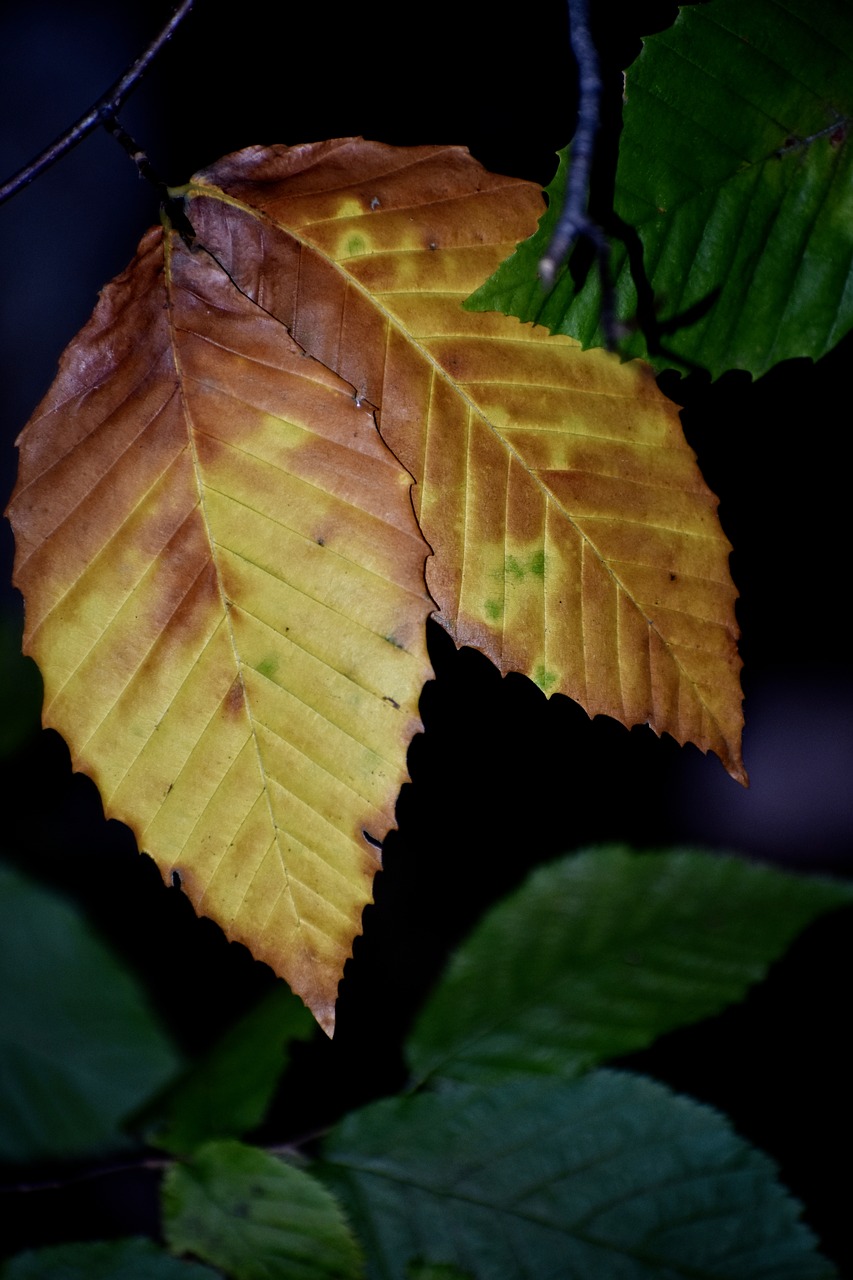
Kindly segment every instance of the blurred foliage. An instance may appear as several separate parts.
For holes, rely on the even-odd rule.
[[[236,1280],[318,1280],[347,1277],[514,1277],[519,1256],[539,1276],[617,1263],[626,1280],[697,1274],[723,1279],[826,1280],[837,1273],[821,1255],[770,1159],[736,1136],[723,1116],[640,1076],[589,1067],[670,1027],[696,1020],[741,997],[800,928],[823,911],[851,902],[853,888],[686,850],[643,855],[607,846],[571,855],[539,869],[519,891],[493,908],[456,955],[409,1038],[406,1053],[424,1083],[353,1113],[337,1124],[312,1161],[312,1146],[263,1150],[230,1137],[261,1122],[286,1063],[292,1038],[304,1037],[309,1015],[279,988],[238,1022],[164,1094],[157,1082],[177,1065],[156,1027],[139,1012],[139,994],[73,909],[6,870],[0,887],[7,910],[2,933],[11,943],[4,965],[7,991],[25,931],[35,963],[25,989],[12,995],[5,1025],[36,1011],[43,1052],[17,1057],[14,1102],[24,1101],[31,1145],[13,1148],[18,1159],[39,1159],[48,1134],[69,1129],[65,1150],[86,1154],[98,1150],[117,1121],[93,1130],[91,1116],[109,1112],[74,1094],[75,1045],[88,1046],[98,1096],[121,1119],[132,1095],[149,1090],[148,1129],[185,1158],[169,1161],[162,1194],[163,1230],[176,1258],[192,1255]],[[130,1280],[145,1261],[138,1241],[22,1253],[8,1264],[2,1280],[76,1278],[80,1266]],[[150,1275],[173,1280],[168,1258],[151,1252]],[[56,1084],[62,1066],[71,1083]]]

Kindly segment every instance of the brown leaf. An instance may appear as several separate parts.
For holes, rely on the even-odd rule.
[[[307,350],[378,406],[381,435],[418,482],[413,496],[423,532],[434,551],[426,576],[442,622],[457,642],[481,649],[504,671],[525,671],[547,694],[566,693],[586,708],[715,751],[735,778],[745,782],[740,746],[742,719],[733,588],[728,569],[729,546],[716,517],[717,501],[705,484],[682,434],[675,407],[658,391],[650,368],[599,352],[582,353],[573,341],[499,315],[462,311],[460,304],[537,223],[543,198],[533,185],[489,174],[461,148],[394,148],[356,138],[309,146],[252,148],[223,159],[189,184],[189,213],[200,237],[248,295],[281,319]]]

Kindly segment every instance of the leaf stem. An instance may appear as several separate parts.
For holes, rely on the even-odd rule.
[[[183,0],[164,27],[124,74],[80,119],[55,140],[38,156],[0,186],[0,205],[32,181],[102,124],[114,121],[115,115],[154,59],[192,8],[194,0]]]
[[[135,165],[139,173],[140,177],[144,178],[159,188],[165,189],[166,185],[151,164],[147,154],[135,141],[119,122],[115,116],[108,116],[101,122],[106,130],[118,141]]]

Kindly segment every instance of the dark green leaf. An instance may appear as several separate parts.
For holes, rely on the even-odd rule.
[[[148,1240],[133,1238],[121,1240],[67,1244],[24,1252],[11,1259],[0,1272],[3,1280],[213,1280],[219,1273],[201,1264],[176,1259]]]
[[[683,8],[673,28],[649,38],[626,78],[626,101],[614,192],[615,213],[640,235],[644,272],[654,291],[661,350],[648,349],[645,335],[636,326],[637,290],[624,243],[612,240],[611,269],[616,284],[618,317],[632,328],[620,349],[624,355],[645,356],[658,368],[696,364],[718,375],[729,368],[745,368],[757,377],[779,361],[794,356],[820,357],[853,326],[853,7],[833,0],[716,0]],[[551,209],[538,230],[469,301],[473,309],[504,311],[578,338],[584,347],[602,345],[600,280],[594,267],[578,282],[566,267],[547,297],[536,273],[565,184],[564,163],[550,192]]]
[[[177,1253],[192,1253],[241,1280],[345,1280],[363,1275],[360,1251],[333,1196],[314,1177],[264,1151],[233,1141],[207,1143],[184,1165],[177,1165],[167,1173],[163,1187],[164,1230],[170,1247]]]
[[[792,875],[730,857],[689,851],[637,854],[616,846],[585,851],[541,868],[514,895],[494,908],[457,953],[415,1026],[407,1047],[417,1080],[433,1075],[483,1083],[536,1072],[570,1077],[601,1061],[641,1048],[664,1031],[709,1016],[742,997],[803,927],[820,913],[853,900],[853,886]]]
[[[293,1040],[311,1038],[317,1025],[304,1004],[281,982],[261,1002],[226,1033],[210,1052],[167,1092],[154,1109],[158,1118],[146,1134],[151,1143],[174,1153],[185,1154],[212,1138],[241,1136],[261,1123],[286,1062],[288,1045]]]
[[[178,1055],[149,1009],[142,991],[116,957],[94,936],[72,906],[7,867],[0,868],[0,1088],[5,1102],[0,1117],[0,1159],[17,1162],[92,1154],[126,1143],[119,1130],[123,1120],[175,1073],[181,1065]]]
[[[565,1280],[566,1276],[613,1280],[760,1280],[823,1280],[836,1272],[817,1252],[811,1234],[798,1220],[798,1207],[777,1182],[772,1162],[737,1137],[723,1117],[646,1079],[602,1070],[574,1082],[530,1080],[484,1089],[464,1085],[376,1103],[346,1118],[328,1140],[321,1175],[339,1192],[363,1238],[371,1243],[368,1275],[374,1280],[398,1280],[412,1259],[428,1258],[458,1266],[481,1280]]]

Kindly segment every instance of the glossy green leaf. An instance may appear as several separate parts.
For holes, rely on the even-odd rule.
[[[157,1118],[147,1131],[148,1142],[177,1154],[184,1154],[210,1139],[241,1136],[261,1123],[288,1058],[289,1044],[295,1039],[305,1040],[313,1035],[316,1023],[304,1004],[281,982],[255,1007],[226,1032],[210,1052],[170,1089],[155,1109]]]
[[[738,1138],[723,1117],[646,1079],[600,1070],[578,1081],[530,1080],[488,1088],[462,1086],[379,1102],[345,1119],[328,1140],[322,1176],[340,1194],[363,1238],[370,1241],[370,1280],[398,1280],[413,1257],[456,1265],[481,1280],[567,1280],[677,1280],[821,1280],[836,1273],[817,1253],[812,1235],[798,1220],[798,1207],[777,1182],[773,1162]]]
[[[71,1243],[23,1252],[7,1262],[0,1272],[1,1280],[213,1280],[218,1273],[199,1263],[176,1259],[150,1241],[138,1238],[119,1240]]]
[[[743,368],[758,376],[782,359],[826,354],[853,324],[853,7],[833,0],[717,0],[683,8],[673,28],[649,38],[626,76],[626,101],[614,192],[614,210],[642,242],[642,275],[631,264],[625,242],[611,240],[611,269],[616,289],[618,317],[629,329],[620,349],[625,356],[645,356],[659,368],[701,366],[717,376],[729,368]],[[565,161],[549,193],[551,206],[539,229],[470,300],[471,309],[504,311],[580,339],[584,347],[602,345],[600,279],[594,267],[580,279],[571,262],[547,295],[536,273],[565,187]],[[651,283],[661,346],[650,345],[648,316],[638,328],[638,277]]]
[[[481,1083],[538,1073],[570,1077],[606,1059],[639,1049],[667,1030],[709,1016],[742,997],[806,924],[822,912],[852,901],[853,886],[796,876],[731,857],[688,851],[636,854],[623,847],[608,846],[573,855],[537,870],[515,894],[494,907],[453,959],[409,1037],[408,1054],[417,1079],[436,1076]]]
[[[94,936],[73,906],[6,867],[0,867],[0,1089],[4,1102],[0,1115],[0,1159],[19,1162],[94,1154],[126,1143],[121,1123],[180,1068],[180,1058],[146,1003],[144,993],[112,952]]]
[[[163,1189],[164,1232],[173,1252],[194,1254],[240,1280],[353,1280],[362,1275],[361,1251],[332,1195],[313,1176],[261,1150],[232,1140],[206,1144],[186,1164],[174,1166],[165,1177]]]

